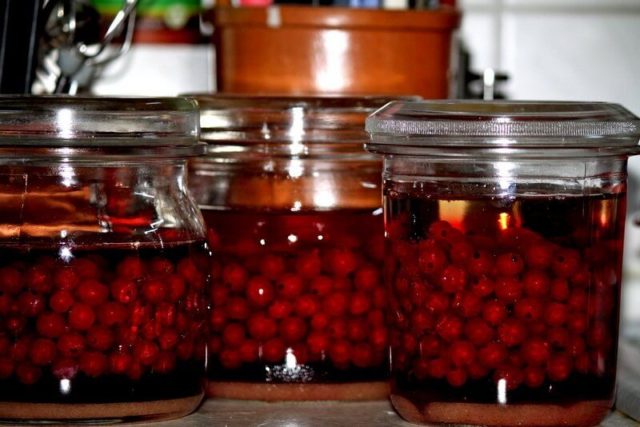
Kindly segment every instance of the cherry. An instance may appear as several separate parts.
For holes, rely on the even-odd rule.
[[[465,335],[469,340],[472,344],[479,346],[484,345],[488,343],[493,339],[494,335],[494,331],[489,324],[482,319],[478,318],[473,318],[475,319],[471,319],[466,323],[464,331]]]
[[[69,311],[68,322],[69,322],[69,326],[77,330],[82,331],[88,330],[94,323],[96,319],[96,315],[90,305],[79,303],[75,303]]]
[[[81,335],[77,333],[71,332],[63,335],[58,339],[57,346],[59,352],[64,356],[72,358],[80,355],[85,350],[86,344],[85,338]]]
[[[335,275],[339,277],[343,277],[353,273],[357,269],[358,263],[356,256],[351,250],[345,249],[336,249],[329,252],[327,262],[330,270]]]
[[[471,275],[476,277],[480,277],[484,276],[488,274],[493,270],[494,266],[494,261],[492,256],[489,252],[485,250],[480,249],[473,252],[470,259],[468,264],[467,269]]]
[[[158,354],[157,358],[153,364],[152,370],[156,373],[165,374],[170,372],[174,370],[176,365],[176,355],[172,352],[162,351]]]
[[[91,306],[101,305],[107,301],[109,294],[109,288],[103,284],[94,279],[84,281],[79,284],[76,290],[76,294],[79,300]]]
[[[28,385],[32,385],[38,382],[38,381],[42,375],[42,369],[29,363],[21,363],[17,365],[15,370],[15,374],[19,381],[23,384]]]
[[[363,292],[356,292],[352,294],[350,303],[349,307],[349,311],[352,315],[357,316],[363,315],[370,309],[371,303],[367,293]]]
[[[523,270],[525,266],[524,259],[518,253],[514,252],[507,252],[497,256],[495,263],[495,267],[498,274],[506,276],[516,276],[520,274]]]
[[[569,376],[571,372],[573,365],[572,360],[570,356],[566,354],[556,354],[551,356],[548,362],[547,367],[547,374],[550,380],[559,382],[566,380]]]
[[[136,300],[137,294],[137,288],[136,284],[132,281],[127,279],[120,279],[120,278],[113,281],[110,286],[111,295],[116,301],[124,304],[128,304]]]
[[[122,304],[117,302],[108,302],[98,308],[98,319],[100,323],[108,327],[116,325],[122,324],[126,321],[127,315],[127,311],[126,306]]]
[[[56,345],[51,339],[39,338],[34,340],[31,346],[30,353],[29,357],[32,363],[37,366],[43,366],[50,365],[55,358],[57,350],[56,349]]]
[[[237,297],[233,297],[235,298],[230,298],[225,311],[226,315],[229,319],[236,320],[244,320],[248,318],[250,313],[249,305],[245,299]]]
[[[236,263],[228,263],[223,265],[222,274],[222,279],[225,284],[230,289],[234,291],[239,291],[243,289],[244,285],[248,278],[248,274],[246,270],[240,264]]]
[[[283,340],[276,338],[272,338],[266,341],[262,347],[262,357],[266,362],[271,363],[278,363],[283,359],[286,354],[286,346]]]
[[[274,279],[283,273],[286,267],[284,259],[281,256],[273,254],[266,254],[260,261],[259,269],[262,275],[269,279]]]
[[[551,263],[551,267],[557,276],[568,278],[578,270],[580,261],[580,255],[576,250],[565,248],[559,248],[553,255]]]
[[[79,368],[78,362],[76,360],[69,358],[62,358],[64,359],[59,359],[54,362],[51,368],[51,371],[56,378],[61,379],[73,379],[77,375]]]
[[[440,337],[446,341],[453,341],[460,337],[463,331],[464,324],[461,319],[455,316],[451,315],[445,315],[438,319],[436,326],[436,331]]]
[[[138,257],[130,256],[122,260],[117,267],[118,276],[124,279],[128,279],[135,280],[141,278],[144,274],[144,267],[142,261]]]
[[[325,312],[331,316],[335,317],[339,317],[344,315],[349,308],[349,298],[347,294],[343,292],[333,292],[326,298],[323,305]]]
[[[467,366],[471,364],[475,359],[476,355],[476,351],[474,346],[471,342],[465,341],[457,341],[452,343],[449,349],[449,357],[452,363],[456,366]]]
[[[467,275],[466,271],[462,268],[458,266],[454,265],[449,265],[440,273],[439,278],[439,283],[443,291],[447,293],[454,293],[463,291],[465,289],[467,282]]]
[[[248,331],[251,336],[256,339],[260,341],[264,341],[274,337],[277,333],[278,329],[277,325],[275,321],[269,317],[261,313],[258,313],[253,315],[248,319],[247,326]]]
[[[126,374],[132,362],[132,357],[128,353],[120,352],[110,354],[108,362],[110,371],[115,374],[121,375]]]
[[[529,366],[524,371],[524,382],[528,387],[533,388],[537,388],[544,384],[545,378],[545,370],[539,367]]]
[[[508,346],[508,347],[512,347],[521,344],[525,340],[526,336],[526,329],[521,322],[513,319],[506,319],[498,328],[498,336],[501,342]]]
[[[441,357],[431,360],[429,367],[429,376],[434,378],[439,379],[445,378],[449,370],[449,361]]]
[[[338,340],[331,344],[328,352],[330,357],[334,364],[339,366],[348,364],[350,360],[351,356],[351,346],[348,341],[344,340]]]
[[[515,302],[519,299],[522,294],[523,290],[523,284],[517,278],[513,277],[500,277],[496,279],[495,288],[495,293],[498,298],[506,303],[511,303]]]
[[[144,282],[142,286],[142,294],[146,301],[152,304],[158,304],[164,301],[167,295],[167,291],[165,283],[161,280],[155,279],[149,279]]]
[[[296,272],[304,279],[308,279],[312,278],[316,276],[320,273],[322,266],[322,262],[318,250],[311,250],[313,251],[306,252],[299,255],[296,260],[295,263]]]
[[[525,249],[524,256],[525,261],[528,266],[532,268],[545,269],[550,265],[552,260],[553,254],[553,250],[552,246],[545,242],[537,242],[530,245]]]
[[[134,358],[138,360],[143,366],[149,366],[153,364],[156,360],[159,352],[159,347],[155,343],[151,341],[141,340],[134,345],[133,350],[133,354]]]
[[[53,284],[49,276],[49,271],[42,265],[38,264],[29,268],[26,273],[24,279],[27,287],[31,290],[38,293],[48,293],[53,289]]]
[[[36,329],[39,334],[45,337],[54,338],[59,336],[63,334],[65,330],[66,325],[65,320],[63,316],[57,313],[45,312],[38,316],[36,323]]]
[[[496,300],[492,300],[485,303],[483,311],[483,317],[485,321],[491,325],[495,326],[500,324],[507,316],[507,311],[503,303]]]
[[[66,313],[74,303],[75,301],[72,293],[66,290],[60,290],[51,295],[49,302],[49,306],[54,312],[59,313]]]
[[[307,338],[307,344],[312,354],[319,354],[323,353],[328,349],[330,344],[330,340],[329,336],[325,333],[321,332],[311,332]]]
[[[544,365],[550,356],[550,351],[549,344],[545,341],[541,339],[534,338],[525,342],[522,346],[522,355],[525,361],[530,365],[537,366]]]
[[[274,289],[270,282],[266,277],[260,276],[254,276],[249,279],[246,290],[246,295],[249,302],[257,307],[263,307],[269,304],[274,299]]]
[[[278,294],[281,296],[288,299],[293,299],[297,297],[302,293],[304,288],[302,279],[300,276],[289,273],[286,273],[278,278],[276,288],[277,286]]]
[[[10,267],[4,267],[0,269],[0,293],[3,293],[7,295],[15,295],[23,290],[23,286],[22,275],[20,271],[14,268]]]
[[[372,366],[374,362],[375,358],[374,352],[372,347],[368,344],[363,343],[359,343],[354,345],[351,351],[351,359],[354,366],[358,368],[366,368]]]
[[[171,274],[165,277],[163,276],[166,283],[166,290],[168,301],[173,302],[178,302],[184,295],[187,289],[187,286],[184,279],[180,276],[176,274]],[[216,303],[220,303],[224,301],[218,301],[221,296],[217,296],[211,299]]]
[[[570,296],[570,288],[568,283],[566,279],[562,278],[555,278],[551,281],[550,288],[550,294],[553,300],[557,301],[562,302],[566,301]]]
[[[447,256],[444,250],[436,243],[427,246],[423,245],[420,249],[418,257],[418,264],[421,270],[422,271],[427,274],[436,274],[441,272],[444,268],[447,262]]]
[[[356,270],[354,278],[354,284],[356,289],[365,292],[371,292],[379,289],[379,274],[378,270],[375,266],[368,264],[370,265],[365,265]]]
[[[490,369],[496,368],[502,365],[506,358],[508,353],[506,348],[502,343],[491,342],[479,350],[478,354],[480,362],[486,367]]]
[[[104,352],[110,349],[114,342],[114,337],[113,333],[109,328],[102,326],[94,326],[88,330],[86,336],[87,342],[90,348],[99,351]]]
[[[95,351],[89,351],[84,353],[80,356],[79,363],[79,367],[80,371],[90,377],[98,377],[105,373],[107,369],[108,365],[108,361],[107,357],[103,354],[99,352]]]
[[[522,372],[518,367],[509,365],[504,365],[497,368],[494,373],[493,377],[495,382],[498,383],[504,381],[507,390],[513,390],[517,388],[521,385],[524,380],[524,376]]]
[[[40,295],[29,292],[25,292],[19,295],[18,304],[20,312],[27,317],[34,317],[41,313],[45,308],[45,299]]]
[[[539,299],[535,298],[523,298],[516,303],[514,309],[517,318],[528,322],[537,320],[541,318],[543,314],[543,303]]]
[[[525,293],[531,297],[544,297],[548,294],[551,284],[548,274],[542,270],[533,269],[525,272],[522,279]]]
[[[545,313],[545,318],[547,322],[551,326],[560,326],[564,325],[567,320],[568,316],[568,307],[560,303],[552,302],[547,305]]]
[[[466,383],[467,379],[467,372],[463,369],[457,368],[447,372],[446,377],[449,384],[454,387],[462,387]]]
[[[302,318],[293,316],[291,317],[285,318],[281,321],[280,326],[280,335],[284,340],[285,342],[292,343],[299,341],[306,336],[307,332],[307,324]]]

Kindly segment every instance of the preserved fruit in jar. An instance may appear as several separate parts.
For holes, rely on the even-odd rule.
[[[386,293],[383,283],[383,226],[380,193],[380,160],[363,150],[365,116],[387,101],[379,98],[326,98],[199,96],[204,141],[209,144],[208,155],[192,162],[190,185],[207,223],[209,244],[218,256],[212,263],[212,277],[209,352],[209,396],[269,400],[362,400],[388,397],[388,343],[385,319]]]
[[[433,102],[389,106],[369,119],[370,149],[384,154],[384,195],[387,283],[390,288],[391,400],[399,414],[412,422],[494,425],[598,425],[611,408],[615,385],[622,254],[626,204],[625,157],[636,152],[640,128],[638,119],[618,107],[605,104],[515,102]]]
[[[209,250],[201,217],[185,189],[186,158],[198,154],[197,138],[198,116],[193,102],[182,99],[132,99],[45,97],[0,97],[0,279],[0,419],[24,422],[111,422],[172,418],[188,414],[198,406],[204,395]]]

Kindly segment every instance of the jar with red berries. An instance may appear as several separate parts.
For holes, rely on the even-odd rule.
[[[401,416],[411,422],[505,426],[590,426],[598,424],[610,410],[615,387],[621,269],[626,200],[626,164],[628,156],[639,153],[640,120],[619,105],[575,102],[436,101],[393,103],[373,114],[365,124],[372,137],[367,150],[384,155],[383,171],[386,249],[386,278],[390,291],[391,401]]]
[[[270,400],[310,400],[327,399],[362,400],[388,397],[388,345],[384,314],[386,298],[382,275],[383,253],[383,227],[380,178],[381,160],[364,150],[364,119],[388,100],[376,98],[350,98],[246,97],[221,95],[200,97],[202,137],[209,145],[207,156],[193,160],[189,186],[204,214],[211,249],[217,254],[211,266],[212,277],[209,352],[209,395],[217,397]]]
[[[118,422],[179,417],[195,410],[204,395],[209,250],[202,218],[186,187],[186,158],[200,154],[203,148],[198,142],[199,116],[195,102],[185,99],[130,99],[63,97],[0,97],[0,419],[7,421],[63,423],[82,422]]]

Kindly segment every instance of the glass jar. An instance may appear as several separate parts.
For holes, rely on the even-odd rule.
[[[388,350],[384,314],[386,296],[382,281],[383,233],[380,178],[381,161],[362,149],[367,137],[363,127],[366,116],[387,101],[379,98],[329,98],[200,96],[202,139],[209,144],[208,155],[193,160],[189,184],[207,223],[209,243],[217,255],[211,268],[212,278],[209,353],[209,395],[217,397],[270,400],[372,399],[388,397]]]
[[[62,97],[1,97],[0,110],[0,419],[24,422],[110,422],[179,417],[196,409],[204,394],[206,338],[206,300],[209,256],[202,219],[186,187],[186,159],[203,151],[198,142],[198,113],[194,102],[184,99],[113,99]]]
[[[620,106],[601,103],[539,102],[455,102],[391,103],[366,121],[372,139],[367,149],[384,155],[383,171],[386,249],[386,280],[390,290],[391,400],[401,416],[412,422],[493,425],[591,426],[599,423],[611,408],[615,385],[621,266],[626,203],[626,157],[639,152],[640,120]]]

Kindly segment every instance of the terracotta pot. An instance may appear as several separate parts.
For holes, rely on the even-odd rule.
[[[217,90],[224,92],[248,93],[309,94],[413,94],[428,98],[446,98],[449,94],[449,74],[452,33],[459,26],[460,14],[456,9],[447,7],[432,11],[355,9],[332,7],[274,6],[266,8],[243,8],[219,7],[213,12],[214,36],[217,57],[216,66]]]

